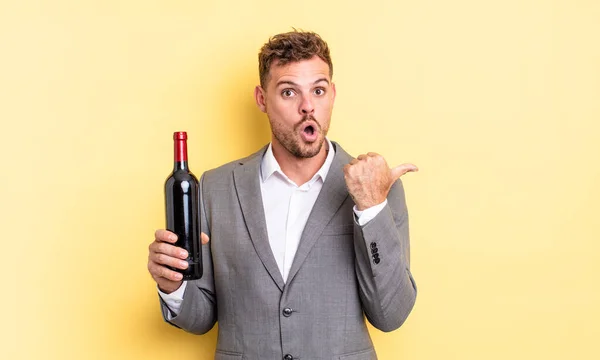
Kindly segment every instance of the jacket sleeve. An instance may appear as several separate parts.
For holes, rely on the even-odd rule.
[[[205,245],[201,245],[201,250],[203,265],[203,274],[201,278],[197,280],[188,281],[183,297],[179,314],[169,318],[168,315],[170,311],[165,302],[159,297],[163,317],[167,322],[188,332],[196,334],[203,334],[211,330],[217,321],[217,310],[211,249],[211,242]],[[210,231],[208,224],[204,203],[203,188],[204,175],[200,178],[199,200],[201,231],[205,233],[210,237]]]
[[[415,303],[417,290],[415,282],[410,271],[410,254],[408,217],[404,192],[401,180],[397,180],[389,192],[386,206],[379,212],[377,216],[362,227],[355,221],[354,228],[355,268],[363,310],[370,323],[375,327],[383,331],[392,331],[399,328],[407,318]]]

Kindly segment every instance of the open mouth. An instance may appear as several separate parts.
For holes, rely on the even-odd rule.
[[[317,140],[318,136],[318,125],[313,121],[308,121],[303,124],[301,130],[301,135],[304,141],[309,142],[313,142]]]
[[[313,125],[309,125],[304,128],[304,132],[308,135],[312,135],[311,136],[315,133],[315,129]]]

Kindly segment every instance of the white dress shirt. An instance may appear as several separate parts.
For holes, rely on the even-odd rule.
[[[263,157],[259,174],[261,190],[268,236],[271,249],[283,278],[284,282],[286,281],[306,223],[322,187],[334,157],[334,148],[327,138],[328,154],[323,165],[309,181],[299,186],[287,177],[282,171],[273,153],[271,144],[267,149]],[[178,315],[187,283],[185,280],[179,288],[170,294],[166,294],[159,290],[159,294],[173,313]],[[384,200],[384,202],[360,212],[355,205],[354,210],[358,224],[362,226],[371,220],[386,206],[388,200]]]

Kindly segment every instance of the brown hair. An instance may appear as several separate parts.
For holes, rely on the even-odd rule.
[[[269,79],[269,73],[272,63],[276,62],[278,66],[282,66],[292,62],[310,59],[316,55],[328,64],[330,78],[333,74],[333,67],[328,46],[326,42],[317,34],[313,32],[295,30],[294,31],[275,35],[270,38],[268,42],[264,44],[259,53],[259,68],[260,84],[264,89]]]

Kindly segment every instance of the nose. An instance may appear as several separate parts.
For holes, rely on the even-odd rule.
[[[304,96],[302,99],[299,110],[300,110],[301,114],[310,114],[314,113],[314,105],[310,96]]]

